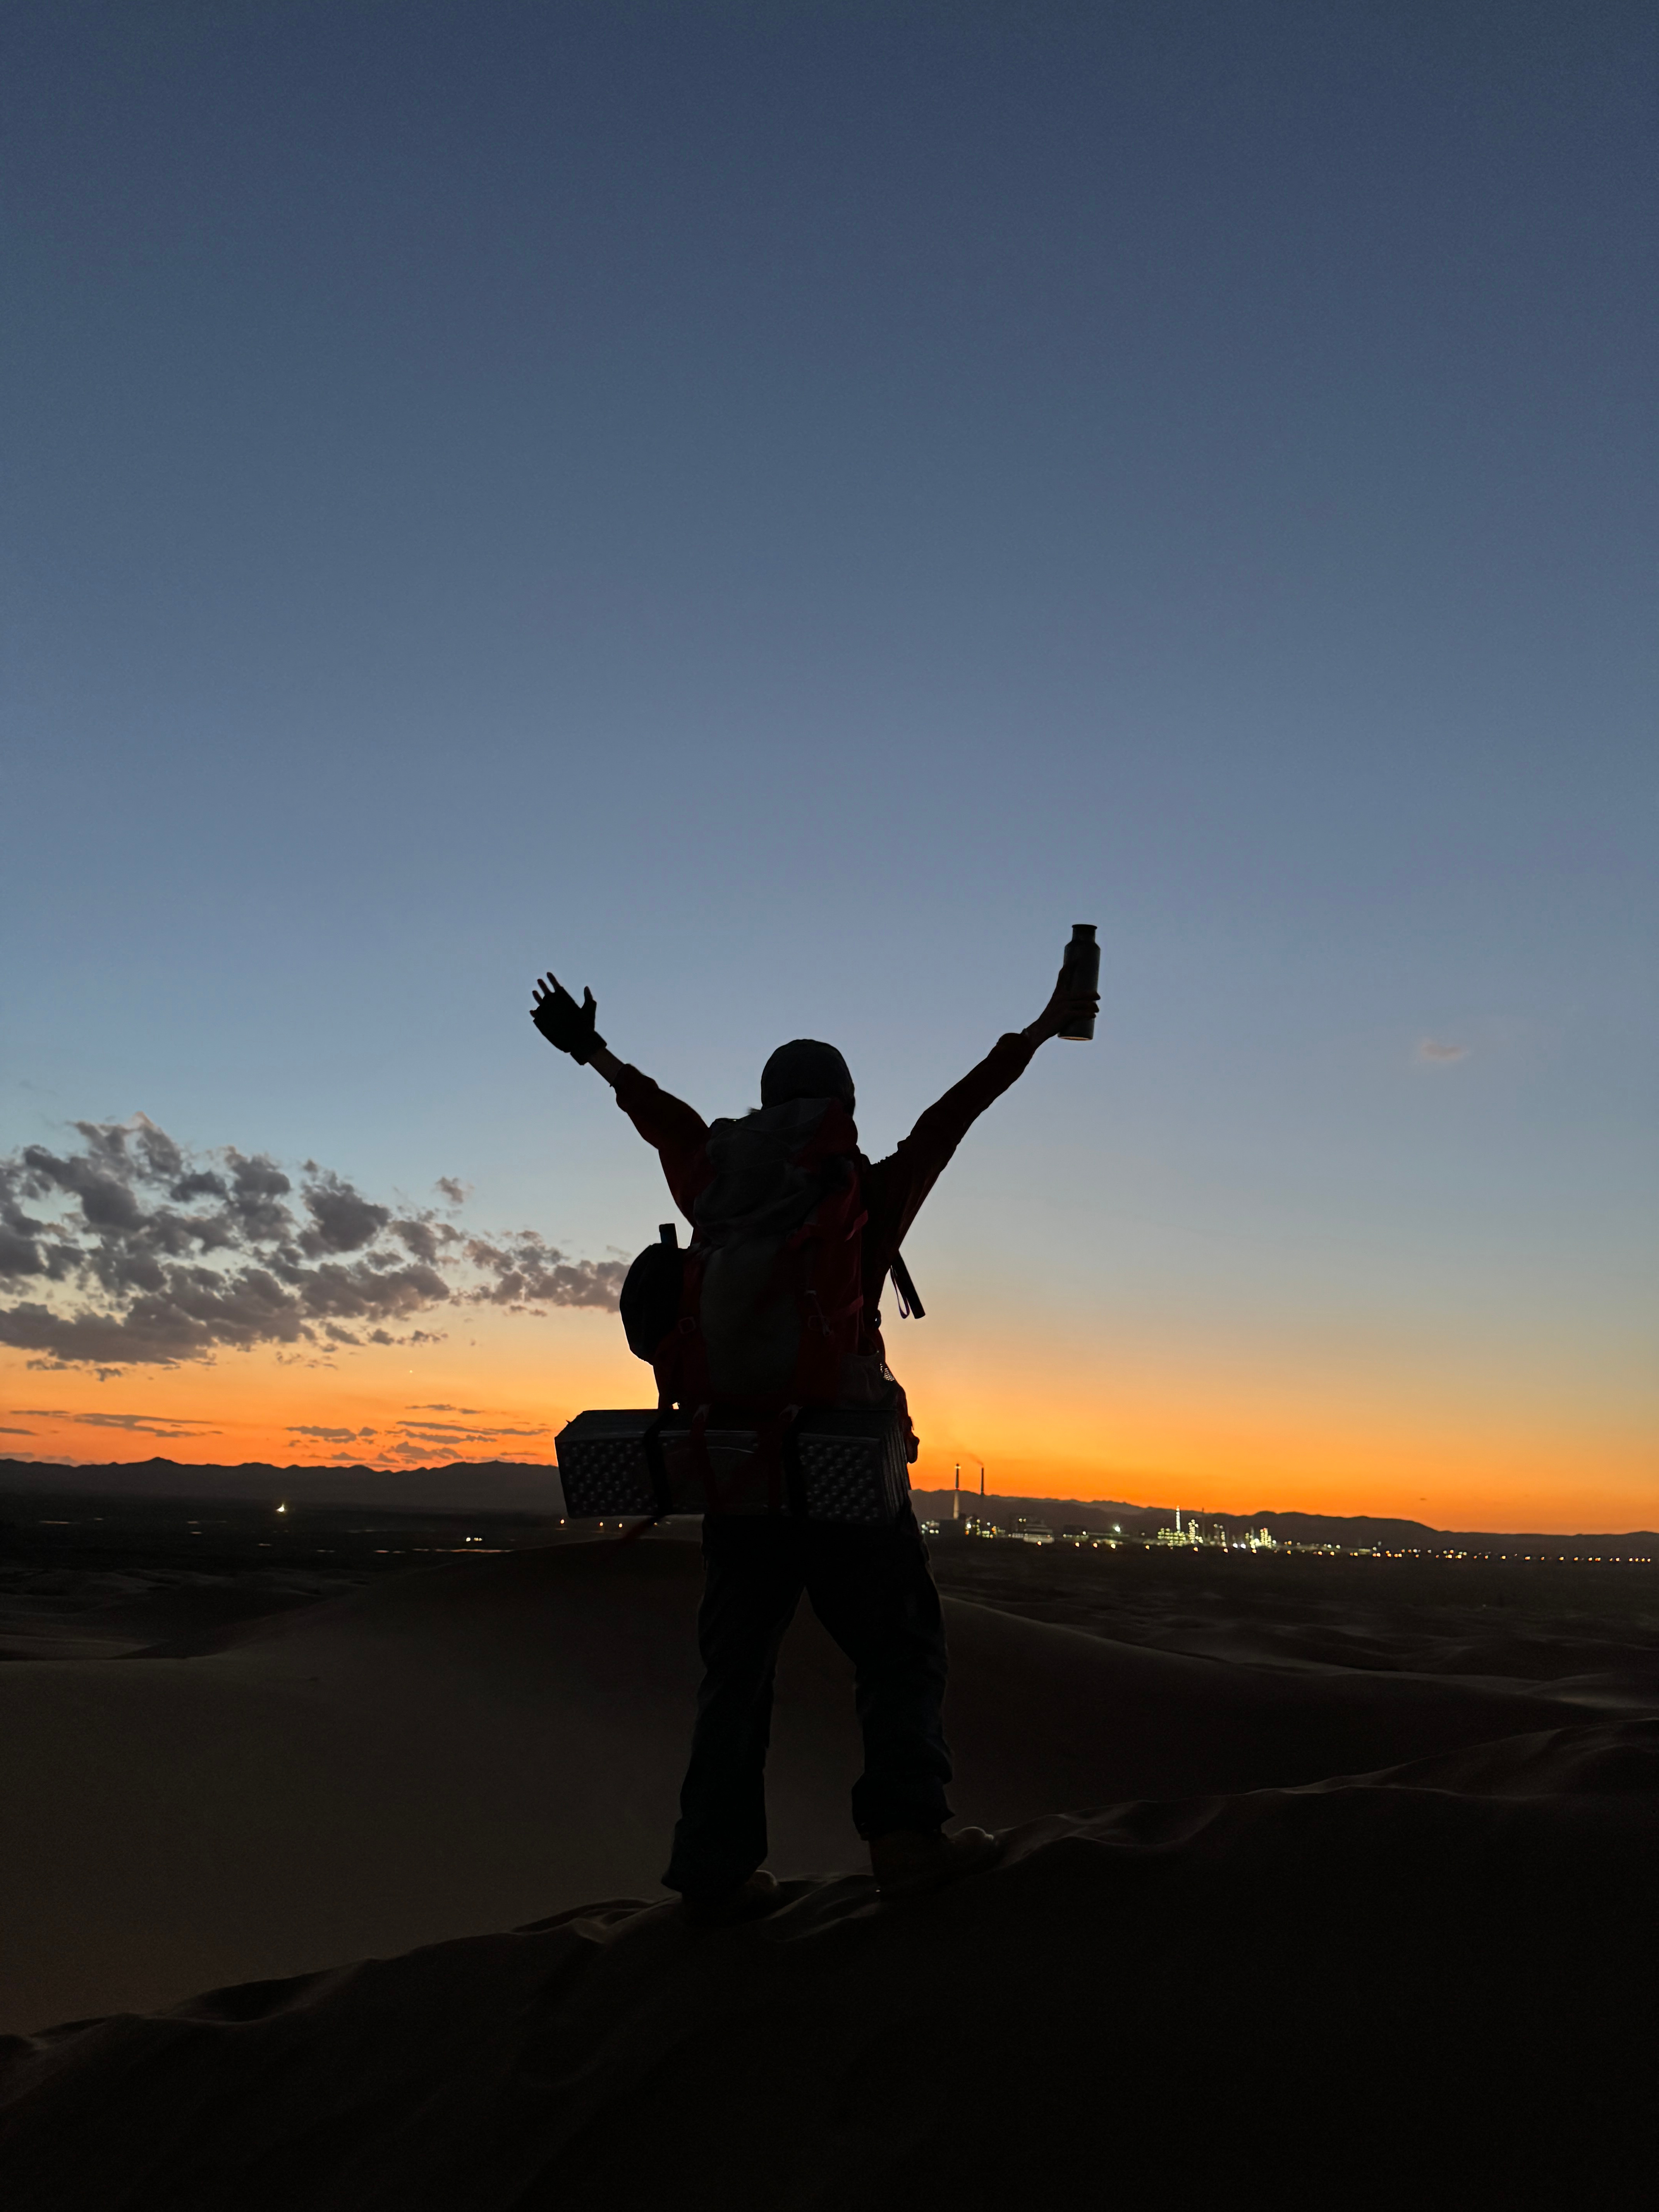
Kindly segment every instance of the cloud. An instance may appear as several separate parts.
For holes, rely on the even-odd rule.
[[[448,1176],[439,1176],[434,1186],[451,1206],[459,1206],[464,1204],[471,1193],[473,1186],[459,1179]]]
[[[484,1429],[474,1431],[414,1432],[397,1441],[384,1442],[376,1450],[377,1461],[393,1461],[406,1466],[431,1465],[440,1457],[475,1463],[481,1449],[489,1458],[534,1466],[551,1464],[553,1449],[545,1431]],[[503,1447],[497,1439],[524,1436],[541,1439],[529,1449],[521,1445]]]
[[[434,1222],[429,1217],[412,1217],[391,1221],[392,1232],[416,1259],[430,1264],[439,1264],[447,1249],[460,1242],[460,1232],[447,1224]]]
[[[500,1426],[485,1422],[474,1424],[424,1419],[399,1421],[393,1425],[404,1440],[417,1439],[427,1444],[447,1445],[459,1442],[494,1443],[504,1438],[535,1438],[549,1434],[549,1424],[538,1424],[528,1426]]]
[[[222,1431],[205,1420],[186,1417],[153,1416],[145,1413],[85,1413],[56,1409],[16,1408],[24,1418],[66,1422],[76,1425],[151,1435],[161,1437],[185,1438],[198,1431],[214,1435]]]
[[[1467,1056],[1469,1049],[1467,1046],[1424,1038],[1416,1048],[1419,1060],[1437,1063],[1456,1061]]]
[[[288,1434],[298,1437],[306,1437],[336,1444],[341,1444],[373,1438],[377,1432],[373,1427],[353,1428],[312,1425],[288,1425]]]
[[[507,1305],[598,1307],[615,1310],[629,1263],[623,1261],[572,1261],[532,1231],[522,1231],[495,1240],[474,1237],[465,1241],[465,1256],[488,1280],[465,1293],[470,1302]]]
[[[482,1304],[532,1311],[553,1305],[616,1310],[624,1263],[573,1260],[530,1230],[469,1237],[428,1208],[395,1210],[372,1199],[337,1172],[307,1159],[295,1178],[270,1157],[225,1146],[198,1156],[140,1115],[124,1123],[76,1122],[79,1148],[31,1145],[0,1159],[0,1273],[14,1298],[0,1304],[0,1343],[32,1355],[29,1364],[46,1371],[91,1366],[104,1378],[131,1366],[210,1362],[222,1351],[274,1345],[284,1358],[313,1358],[363,1346],[416,1346],[442,1341],[442,1334],[407,1324],[450,1304]],[[455,1204],[466,1187],[446,1177],[439,1186]]]
[[[310,1227],[301,1231],[298,1242],[308,1257],[355,1251],[374,1243],[392,1218],[389,1208],[372,1203],[332,1171],[319,1170],[312,1161],[305,1164],[313,1179],[304,1193],[304,1204],[313,1220]]]

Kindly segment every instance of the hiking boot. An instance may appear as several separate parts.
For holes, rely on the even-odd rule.
[[[726,1927],[766,1916],[781,1902],[779,1884],[773,1874],[759,1869],[740,1882],[719,1890],[688,1893],[682,1898],[684,1917],[699,1927]]]
[[[995,1835],[978,1827],[966,1827],[947,1836],[941,1832],[898,1831],[870,1839],[871,1864],[884,1901],[924,1893],[989,1866],[1000,1855],[1001,1842]]]

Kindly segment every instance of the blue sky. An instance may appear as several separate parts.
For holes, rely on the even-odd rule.
[[[1170,1376],[1319,1364],[1334,1328],[1357,1405],[1434,1385],[1468,1431],[1529,1406],[1592,1486],[1603,1425],[1620,1433],[1621,1502],[1652,1474],[1655,1018],[1653,18],[1635,6],[358,6],[13,7],[1,27],[7,367],[4,718],[9,766],[3,1149],[142,1109],[182,1140],[319,1158],[375,1191],[465,1177],[481,1215],[593,1256],[645,1242],[660,1212],[653,1166],[608,1103],[537,1042],[524,1015],[537,968],[594,986],[611,1044],[712,1112],[744,1107],[770,1045],[802,1030],[844,1045],[872,1150],[1043,998],[1071,922],[1100,923],[1106,1009],[1093,1050],[1054,1046],[964,1151],[911,1248],[941,1333],[983,1347],[1011,1313],[1090,1365],[1144,1338]]]

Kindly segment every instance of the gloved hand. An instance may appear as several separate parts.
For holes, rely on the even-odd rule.
[[[579,1065],[586,1065],[596,1051],[605,1049],[605,1041],[595,1030],[596,1002],[590,988],[586,988],[580,1006],[550,971],[544,981],[538,980],[534,986],[535,1000],[530,1016],[540,1033],[553,1045],[569,1054]]]

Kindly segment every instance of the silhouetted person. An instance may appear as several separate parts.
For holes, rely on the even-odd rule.
[[[853,1791],[852,1814],[884,1895],[931,1886],[989,1860],[995,1840],[977,1828],[945,1835],[951,1765],[941,1720],[947,1665],[940,1603],[908,1502],[894,1525],[871,1527],[764,1513],[707,1513],[699,1644],[705,1671],[666,1883],[703,1917],[734,1919],[768,1910],[777,1885],[760,1867],[768,1850],[763,1782],[777,1652],[803,1590],[830,1634],[854,1663],[866,1766]],[[795,1212],[826,1191],[848,1225],[836,1264],[850,1267],[854,1292],[824,1309],[808,1272],[804,1292],[823,1330],[799,1328],[801,1363],[817,1358],[821,1402],[892,1408],[914,1443],[903,1394],[886,1366],[878,1305],[882,1286],[919,1209],[972,1121],[1023,1073],[1040,1043],[1098,1007],[1098,994],[1069,989],[1063,972],[1046,1007],[1024,1030],[1003,1036],[982,1061],[929,1109],[890,1157],[872,1164],[857,1148],[853,1077],[835,1047],[805,1038],[779,1047],[762,1070],[760,1111],[709,1127],[695,1110],[611,1053],[595,1030],[596,1002],[588,990],[580,1008],[551,975],[536,985],[532,1020],[548,1040],[603,1076],[641,1134],[657,1149],[674,1201],[716,1256],[728,1223],[789,1206],[781,1184],[757,1179],[756,1158],[781,1159],[798,1136],[807,1139],[782,1173],[811,1182]],[[746,1350],[728,1287],[720,1357],[741,1367]],[[740,1324],[752,1307],[758,1374],[765,1366],[765,1292],[737,1305]],[[793,1394],[778,1383],[769,1394],[744,1393],[746,1418],[758,1421]],[[685,1382],[659,1361],[663,1401],[687,1400]]]

